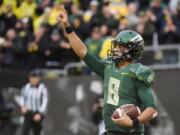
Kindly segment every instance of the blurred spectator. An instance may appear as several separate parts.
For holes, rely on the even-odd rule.
[[[51,8],[50,7],[46,7],[44,10],[43,14],[40,14],[42,15],[35,17],[37,18],[33,19],[33,29],[35,33],[41,25],[44,24],[48,24],[49,22],[49,17],[51,12]]]
[[[102,8],[102,16],[101,20],[102,18],[101,22],[102,20],[101,24],[106,24],[110,29],[115,28],[117,28],[118,24],[118,20],[114,17],[110,9],[110,6],[105,4],[104,4]]]
[[[120,22],[119,20],[119,24],[118,29],[120,31],[127,29],[128,29],[128,23],[127,19],[123,17],[123,19],[122,17]]]
[[[82,16],[82,14],[83,12],[79,9],[77,5],[73,4],[71,6],[70,12],[71,10],[71,14],[69,19],[72,21],[73,21],[74,17],[77,16]]]
[[[109,2],[105,2],[107,3],[103,3],[102,7],[100,11],[100,12],[97,13],[93,15],[90,21],[90,26],[91,28],[95,26],[99,26],[103,24],[107,25],[109,28],[113,28],[118,26],[118,20],[116,19],[115,18],[111,12],[109,4]]]
[[[0,134],[3,135],[15,135],[15,132],[17,128],[15,125],[15,122],[14,124],[12,120],[13,118],[13,112],[15,108],[14,104],[6,102],[5,98],[4,97],[3,91],[4,90],[0,89]]]
[[[108,50],[112,49],[111,48],[111,42],[113,39],[114,37],[115,39],[116,34],[117,36],[118,30],[116,29],[111,29],[110,34],[110,36],[105,37],[105,38],[102,44],[101,50],[99,54],[100,58],[102,59],[106,59],[108,54]]]
[[[104,24],[100,26],[100,30],[102,37],[105,37],[109,35],[110,34],[110,30],[113,28],[110,29],[106,24]]]
[[[30,69],[39,67],[43,67],[45,60],[43,56],[44,52],[43,52],[45,44],[49,43],[48,42],[48,36],[49,38],[48,31],[48,25],[44,24],[43,25],[42,24],[34,35],[33,39],[29,42],[27,47],[28,55],[28,65]]]
[[[136,27],[135,26],[139,23],[139,18],[137,14],[138,8],[138,4],[135,2],[132,2],[128,3],[128,13],[126,17],[126,18],[128,22],[128,27],[132,29]]]
[[[148,45],[152,45],[153,38],[153,34],[155,31],[155,27],[153,21],[154,17],[151,11],[150,10],[146,12],[146,13],[142,11],[141,13],[140,11],[139,18],[139,22],[136,27],[136,31],[142,35],[145,41],[145,44]]]
[[[162,27],[164,19],[164,13],[163,15],[164,10],[164,6],[162,4],[161,0],[152,0],[150,4],[150,10],[149,8],[151,15],[151,22],[152,20],[155,25],[157,33],[158,32],[162,29],[163,25]]]
[[[2,65],[11,68],[13,67],[13,63],[15,62],[15,52],[14,54],[15,49],[20,49],[17,47],[21,47],[19,45],[19,40],[17,36],[16,31],[13,29],[9,29],[6,34],[5,41],[3,45],[2,52],[3,50],[3,60]]]
[[[23,70],[27,68],[28,67],[28,63],[27,58],[28,58],[27,53],[27,44],[32,36],[33,35],[32,31],[30,27],[30,22],[28,18],[23,18],[25,19],[19,20],[17,21],[15,27],[15,31],[16,29],[17,36],[19,40],[18,45],[19,46],[18,48],[16,44],[15,51],[16,67],[20,69],[24,69]]]
[[[78,62],[81,60],[79,58],[74,52],[70,46],[69,42],[65,41],[67,40],[62,40],[60,46],[59,52],[60,58],[61,68],[65,68],[63,67],[69,63],[74,62]]]
[[[70,12],[71,10],[71,14],[69,18],[69,19],[75,31],[80,37],[80,38],[85,39],[86,33],[86,29],[89,30],[88,28],[85,28],[85,26],[82,15],[82,11],[76,6],[78,5],[72,4],[71,7]]]
[[[160,43],[163,44],[178,43],[179,38],[177,37],[179,36],[177,32],[177,28],[170,15],[166,15],[166,17],[164,25],[162,28],[160,35]],[[167,12],[169,11],[165,11]],[[165,13],[167,14],[169,13]]]
[[[28,18],[24,18],[24,19],[16,21],[15,28],[15,29],[17,33],[17,34],[21,40],[21,41],[24,47],[25,46],[26,46],[27,41],[28,43],[29,38],[31,38],[33,33],[32,29],[30,27],[31,24],[28,22],[30,22]]]
[[[71,11],[71,6],[73,5],[73,1],[71,0],[62,0],[62,3],[69,14],[73,13]]]
[[[33,17],[31,18],[35,17],[35,10],[37,6],[37,5],[34,0],[24,0],[21,4],[19,8],[18,8],[16,12],[16,16],[21,19],[21,18],[28,17]]]
[[[93,104],[92,109],[92,120],[94,124],[98,126],[98,135],[102,135],[105,131],[105,126],[104,121],[102,115],[103,100],[103,97],[101,96],[97,96],[97,97]]]
[[[101,36],[100,29],[99,27],[94,27],[92,30],[91,35],[92,36],[85,41],[88,49],[98,58],[99,58],[99,52],[100,52],[103,40]]]
[[[119,20],[120,18],[120,20],[125,17],[127,16],[128,12],[127,4],[125,0],[110,0],[112,1],[108,0],[103,0],[103,4],[105,5],[109,5],[109,7],[111,14],[113,14],[114,17]]]
[[[1,36],[5,36],[6,31],[9,29],[11,29],[15,27],[16,21],[17,19],[13,12],[12,7],[12,5],[6,5],[5,8],[4,12],[0,15],[0,34]]]
[[[177,7],[175,13],[173,14],[173,18],[174,24],[176,27],[176,34],[177,32],[176,36],[178,36],[178,44],[180,41],[180,0],[177,5]]]
[[[90,21],[92,16],[97,13],[98,8],[99,4],[100,3],[96,0],[92,0],[89,5],[89,9],[87,10],[86,11],[83,16],[84,21],[87,23]]]
[[[62,33],[59,29],[55,28],[51,33],[49,41],[47,44],[44,44],[43,51],[45,59],[46,62],[44,66],[46,67],[57,68],[63,68],[67,63],[75,61],[76,57],[70,57],[75,53],[71,54],[71,48],[69,44],[65,41],[61,35]]]
[[[7,6],[11,6],[13,10],[13,14],[14,13],[17,7],[17,1],[15,0],[2,0],[2,7],[0,8],[0,12],[4,12],[5,11]]]
[[[94,1],[92,0],[80,0],[80,8],[85,11],[86,10],[87,10],[91,1]]]
[[[60,48],[61,36],[58,29],[54,29],[51,34],[50,37],[49,42],[46,44],[44,44],[44,49],[43,53],[44,51],[44,56],[46,61],[46,65],[49,63],[51,63],[51,66],[53,66],[53,63],[58,65],[60,63],[58,63],[60,59],[60,55],[59,48]]]
[[[61,4],[56,2],[54,2],[53,6],[50,12],[49,18],[48,19],[48,23],[51,25],[56,25],[57,23],[57,22],[56,18],[61,10],[60,8]]]
[[[35,0],[37,4],[36,13],[41,14],[42,14],[45,8],[49,6],[50,6],[50,4],[51,0]]]
[[[149,5],[151,1],[152,0],[138,0],[139,2],[140,7],[139,5],[140,11],[143,11],[147,9],[148,7],[149,9]]]

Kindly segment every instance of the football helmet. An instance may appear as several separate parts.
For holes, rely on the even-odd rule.
[[[143,52],[144,45],[144,41],[141,35],[138,33],[132,30],[125,30],[120,32],[119,32],[115,39],[111,41],[111,48],[112,49],[108,50],[108,58],[116,63],[129,60],[135,60],[141,57],[141,56]],[[122,51],[118,52],[117,53],[118,49],[114,49],[118,47],[116,46],[120,46],[126,48]]]

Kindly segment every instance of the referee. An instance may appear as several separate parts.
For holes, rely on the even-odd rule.
[[[29,75],[29,81],[23,88],[21,92],[21,112],[24,116],[25,119],[24,122],[23,128],[22,135],[28,135],[31,129],[33,130],[34,135],[40,135],[42,130],[42,124],[44,117],[45,116],[48,102],[48,94],[46,86],[42,83],[40,81],[40,76],[39,72],[35,71],[31,71]]]

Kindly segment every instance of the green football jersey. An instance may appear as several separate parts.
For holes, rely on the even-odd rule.
[[[137,132],[144,132],[144,129],[143,124],[139,124],[139,125],[133,128],[130,128],[122,127],[114,123],[111,119],[111,117],[116,108],[123,105],[128,104],[135,104],[143,110],[147,107],[151,107],[155,108],[155,104],[154,97],[151,87],[154,79],[154,72],[149,69],[141,64],[137,63],[132,63],[125,67],[121,69],[117,67],[115,63],[111,62],[102,62],[98,60],[92,55],[88,52],[84,59],[87,64],[88,64],[90,68],[98,74],[103,80],[104,98],[103,117],[105,122],[106,130],[110,131],[114,131],[129,132],[134,129]]]

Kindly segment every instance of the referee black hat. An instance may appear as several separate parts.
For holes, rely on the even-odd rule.
[[[30,70],[29,76],[32,77],[37,77],[41,76],[41,75],[40,71],[36,70],[32,70],[31,72]]]

